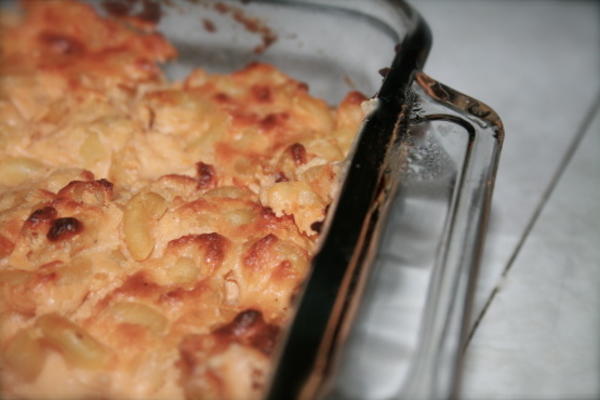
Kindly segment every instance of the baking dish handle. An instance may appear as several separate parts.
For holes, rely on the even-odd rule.
[[[434,399],[456,397],[459,387],[462,356],[469,326],[470,305],[476,279],[491,203],[491,198],[499,156],[504,134],[502,123],[497,114],[488,106],[440,83],[421,72],[417,72],[411,90],[414,95],[412,113],[406,140],[418,140],[419,132],[425,129],[437,129],[441,134],[457,138],[456,143],[464,147],[464,158],[457,161],[456,181],[447,219],[444,224],[442,242],[437,251],[425,304],[424,318],[421,322],[417,356],[408,376],[400,397],[407,399]]]
[[[504,135],[503,125],[499,117],[494,110],[482,102],[466,95],[435,80],[423,72],[416,72],[412,89],[417,95],[413,117],[417,119],[432,119],[434,113],[445,114],[449,123],[459,123],[458,119],[473,127],[477,135],[484,136],[490,136],[501,147]]]

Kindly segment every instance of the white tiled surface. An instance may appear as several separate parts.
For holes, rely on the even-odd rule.
[[[412,2],[429,23],[433,33],[434,43],[425,71],[438,80],[486,103],[496,110],[504,122],[506,135],[497,178],[486,252],[482,270],[482,284],[476,298],[476,309],[481,309],[488,294],[507,262],[540,200],[576,130],[600,85],[600,11],[597,3],[573,1],[417,1]]]
[[[482,321],[469,347],[470,357],[465,368],[464,397],[474,399],[511,398],[596,399],[600,397],[600,112],[588,131],[533,228],[499,292]]]
[[[600,89],[600,2],[539,0],[505,1],[434,1],[412,0],[433,29],[434,45],[425,70],[433,77],[492,106],[505,122],[506,137],[497,179],[488,238],[475,300],[475,316],[480,314],[493,289],[498,286],[499,290],[476,330],[467,351],[462,397],[473,399],[504,398],[511,399],[534,398],[600,398],[600,243],[600,123],[597,119],[585,134],[583,142],[546,203],[543,197]],[[501,276],[523,236],[525,241],[505,279]],[[526,229],[540,205],[544,208],[528,236]]]

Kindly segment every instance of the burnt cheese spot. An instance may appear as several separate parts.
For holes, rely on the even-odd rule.
[[[289,180],[285,174],[282,172],[280,171],[275,174],[275,182],[277,183],[284,182],[288,182]]]
[[[99,185],[112,192],[113,188],[113,184],[109,181],[106,179],[102,178],[102,179],[96,181]]]
[[[317,221],[313,223],[312,223],[310,227],[314,232],[319,233],[320,233],[323,225],[323,222],[321,221]]]
[[[127,16],[131,12],[133,4],[132,2],[120,0],[105,0],[102,2],[102,6],[110,15],[118,17],[123,16]]]
[[[214,100],[219,103],[226,103],[230,101],[231,101],[231,99],[227,94],[220,92],[218,93],[216,93],[213,97]]]
[[[75,218],[71,217],[64,218],[59,218],[54,220],[47,234],[48,240],[53,241],[63,240],[68,239],[80,233],[83,229],[83,225],[80,221]]]
[[[283,126],[289,118],[289,114],[284,112],[282,113],[273,113],[269,114],[259,122],[261,127],[266,130],[270,130],[279,126]]]
[[[258,350],[268,355],[272,353],[274,349],[277,342],[277,338],[279,333],[279,327],[271,324],[267,324],[263,322],[263,324],[259,329],[255,330],[254,334],[250,336],[249,344]]]
[[[53,53],[61,55],[79,55],[84,52],[85,48],[82,42],[75,38],[61,34],[50,32],[43,32],[38,36],[38,40],[49,50]]]
[[[231,322],[217,329],[213,334],[251,346],[265,354],[269,355],[274,349],[279,332],[279,327],[265,322],[260,311],[252,309],[248,309],[239,313]]]
[[[260,85],[255,85],[251,87],[251,92],[254,98],[255,99],[259,102],[268,102],[272,101],[272,95],[271,90],[268,86]]]
[[[56,218],[57,212],[55,208],[51,206],[47,206],[40,209],[34,211],[26,220],[26,224],[32,226],[36,226],[42,223],[50,221]]]
[[[307,159],[306,150],[304,146],[303,145],[298,143],[294,143],[289,148],[293,159],[296,165],[298,166],[306,163]]]
[[[196,165],[197,173],[197,180],[199,188],[204,189],[213,187],[216,183],[216,175],[215,170],[213,166],[199,161]]]
[[[250,309],[239,313],[230,323],[218,329],[215,333],[229,334],[235,336],[240,336],[244,334],[248,329],[260,319],[262,318],[260,311]]]

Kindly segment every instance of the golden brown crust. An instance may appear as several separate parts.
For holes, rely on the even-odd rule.
[[[279,332],[279,327],[266,323],[258,310],[249,309],[239,313],[232,321],[214,330],[210,333],[202,335],[194,334],[184,337],[179,347],[181,357],[178,365],[181,370],[186,392],[190,398],[207,398],[250,399],[259,396],[266,382],[269,357],[273,351]],[[242,358],[238,362],[237,373],[242,372],[243,376],[237,375],[239,379],[246,382],[240,386],[232,385],[232,378],[231,367],[228,361],[233,358]],[[240,391],[239,387],[243,387],[246,391]]]
[[[255,63],[229,75],[210,75],[198,68],[181,82],[166,82],[157,64],[176,56],[174,48],[146,21],[136,22],[138,30],[131,30],[132,18],[105,19],[97,15],[90,6],[67,0],[23,1],[25,16],[0,15],[0,376],[0,398],[177,398],[254,399],[263,391],[279,333],[290,317],[291,301],[306,276],[320,226],[333,195],[339,169],[362,118],[360,94],[350,93],[336,110],[308,94],[308,87],[266,64]]]

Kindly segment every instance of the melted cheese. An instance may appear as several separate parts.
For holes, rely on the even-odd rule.
[[[14,398],[170,398],[252,399],[261,394],[271,367],[270,358],[280,331],[290,316],[291,299],[307,274],[318,231],[333,195],[339,168],[362,120],[362,95],[351,92],[336,110],[308,94],[307,87],[267,64],[253,64],[230,75],[210,75],[198,68],[181,82],[167,82],[158,65],[176,57],[176,51],[159,33],[135,31],[115,20],[102,18],[89,6],[66,0],[24,1],[25,16],[2,14],[0,23],[0,396]]]

